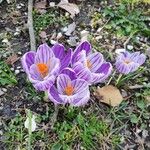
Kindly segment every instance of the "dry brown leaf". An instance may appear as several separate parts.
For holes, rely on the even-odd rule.
[[[101,88],[99,88],[97,89],[95,95],[101,102],[105,103],[114,107],[117,106],[122,102],[123,98],[119,90],[115,87],[111,85],[107,85],[109,86],[105,86]]]
[[[20,57],[19,58],[16,54],[12,54],[11,56],[7,58],[6,63],[9,64],[13,65],[16,61],[18,61]]]
[[[42,14],[46,12],[46,3],[47,5],[46,0],[45,0],[35,3],[35,8],[37,11],[38,12]]]
[[[57,4],[57,6],[65,10],[69,13],[71,14],[71,18],[72,18],[77,14],[80,12],[79,8],[76,4],[70,3],[69,3],[66,1],[62,0],[61,2]]]

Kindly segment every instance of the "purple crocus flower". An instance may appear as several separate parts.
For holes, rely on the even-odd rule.
[[[72,70],[68,68],[68,70],[66,69],[63,74],[61,74],[57,77],[56,86],[54,85],[50,87],[48,91],[49,99],[56,104],[66,104],[68,103],[73,106],[81,106],[86,104],[90,98],[90,93],[88,84],[89,83],[82,79],[77,79],[75,76],[75,72]],[[66,73],[68,74],[65,74]]]
[[[48,89],[49,87],[49,86],[53,85],[54,82],[57,75],[58,75],[60,68],[60,60],[57,58],[55,56],[53,52],[50,47],[46,44],[41,44],[43,45],[40,45],[37,51],[38,52],[35,52],[31,51],[26,53],[22,58],[22,64],[24,69],[27,74],[30,81],[37,90],[44,91]]]
[[[126,51],[127,52],[120,53],[116,59],[116,63],[115,64],[116,68],[120,73],[124,74],[128,74],[128,73],[136,71],[145,61],[146,60],[146,56],[144,54],[140,54],[140,52],[138,52],[130,53]]]
[[[90,84],[97,83],[104,81],[110,74],[112,70],[112,66],[111,63],[107,62],[105,62],[102,54],[98,52],[91,53],[91,46],[89,42],[85,41],[80,44],[79,45],[75,50],[72,57],[72,67],[73,69],[76,73],[78,77],[79,78],[83,79],[89,82]]]

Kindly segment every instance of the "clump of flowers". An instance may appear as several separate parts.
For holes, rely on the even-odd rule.
[[[51,49],[47,44],[40,45],[36,52],[32,51],[26,53],[22,58],[22,64],[25,71],[27,75],[29,80],[37,90],[42,91],[47,91],[50,100],[56,104],[66,104],[68,103],[73,106],[81,106],[86,104],[90,98],[89,85],[102,82],[109,76],[112,70],[112,66],[109,62],[105,62],[102,54],[97,52],[93,53],[92,54],[90,42],[84,41],[78,45],[74,52],[70,49],[66,51],[63,45],[59,44],[55,44]]]
[[[65,50],[64,46],[60,44],[56,44],[51,48],[46,44],[40,45],[36,52],[31,51],[26,53],[22,58],[22,64],[25,71],[27,75],[29,80],[37,90],[42,91],[46,91],[50,100],[56,105],[59,104],[69,104],[73,106],[80,106],[84,105],[88,102],[90,98],[90,94],[89,87],[90,85],[103,82],[111,74],[112,70],[112,66],[110,62],[106,62],[102,54],[98,52],[92,52],[90,42],[84,41],[78,45],[74,51],[71,49]],[[122,74],[127,74],[136,71],[145,61],[146,57],[144,54],[140,54],[140,52],[130,53],[125,51],[118,54],[115,65],[117,70]],[[119,76],[117,84],[119,80],[121,76]]]

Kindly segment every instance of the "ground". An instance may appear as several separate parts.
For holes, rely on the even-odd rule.
[[[71,47],[74,49],[76,44],[83,38],[87,38],[91,43],[94,51],[99,51],[105,56],[106,60],[114,63],[116,55],[115,50],[126,47],[129,51],[140,51],[145,54],[147,58],[144,64],[138,71],[123,78],[117,87],[121,92],[124,99],[120,105],[116,107],[112,107],[101,102],[94,94],[97,87],[102,87],[108,83],[109,78],[103,83],[90,87],[91,95],[91,99],[85,107],[76,108],[68,106],[60,106],[57,120],[53,128],[51,126],[51,120],[54,110],[54,106],[52,102],[47,102],[43,101],[43,97],[44,93],[36,91],[28,80],[22,68],[20,60],[24,53],[30,50],[30,43],[27,25],[27,1],[19,0],[13,1],[9,4],[4,0],[0,5],[0,92],[0,150],[13,150],[17,149],[24,150],[31,144],[32,149],[47,150],[77,150],[81,149],[86,150],[113,150],[129,150],[133,149],[138,150],[146,150],[150,149],[150,94],[149,86],[150,82],[150,63],[149,59],[150,55],[150,22],[149,18],[150,12],[148,3],[125,3],[121,2],[110,5],[105,1],[73,1],[79,8],[80,12],[72,20],[69,15],[65,10],[55,7],[48,7],[43,14],[39,14],[36,9],[33,12],[33,20],[37,46],[46,40],[51,45],[56,41],[64,44],[66,48]],[[24,125],[27,115],[28,110],[31,110],[32,114],[36,116],[36,122],[37,126],[30,139],[28,131]],[[66,27],[73,22],[75,22],[76,28],[72,31],[70,35],[65,35]],[[115,86],[118,75],[117,72],[112,79],[110,84]],[[46,39],[40,35],[41,31],[46,32]]]

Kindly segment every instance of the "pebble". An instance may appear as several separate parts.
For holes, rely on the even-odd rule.
[[[21,53],[20,51],[16,54],[21,55],[22,55],[22,51]]]
[[[21,69],[21,66],[18,66],[17,69]]]
[[[0,88],[0,96],[4,95],[4,93]]]
[[[66,32],[68,29],[69,28],[65,27],[61,29],[63,31],[61,32]]]
[[[62,33],[60,31],[57,35],[56,39],[57,38],[58,41],[62,36]]]
[[[7,89],[6,88],[2,88],[3,93],[4,92],[7,92]]]
[[[101,36],[98,36],[94,39],[99,40],[103,38],[104,37],[100,35]]]
[[[50,43],[53,45],[57,43],[55,40],[50,40]]]
[[[98,28],[97,32],[100,33],[102,29],[103,28]]]
[[[11,67],[10,70],[13,71],[14,71],[14,68]]]
[[[50,7],[54,7],[55,6],[55,2],[51,2],[49,3]]]
[[[15,69],[15,73],[16,75],[20,73],[20,70],[17,69],[16,71]]]
[[[133,48],[133,46],[131,45],[127,45],[127,49],[130,50],[134,49]]]
[[[8,43],[8,39],[4,39],[3,38],[2,43]]]

